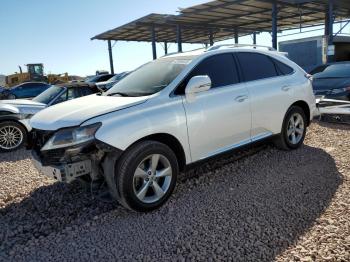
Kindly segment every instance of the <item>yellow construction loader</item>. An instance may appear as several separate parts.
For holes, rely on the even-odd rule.
[[[6,77],[6,83],[8,87],[11,87],[20,84],[24,82],[28,82],[32,81],[37,82],[46,82],[51,84],[64,83],[69,81],[69,78],[67,73],[61,74],[52,74],[44,75],[44,66],[41,62],[37,64],[27,64],[27,72],[23,72],[21,67],[19,66],[20,71]]]

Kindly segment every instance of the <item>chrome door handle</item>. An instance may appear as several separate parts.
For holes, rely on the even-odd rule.
[[[283,86],[281,89],[282,91],[286,91],[290,90],[291,87],[287,85]]]
[[[235,99],[235,101],[240,102],[242,102],[246,100],[247,98],[248,100],[248,96],[246,95],[240,95],[242,96],[237,96]]]

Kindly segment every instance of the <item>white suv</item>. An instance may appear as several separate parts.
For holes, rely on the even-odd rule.
[[[287,150],[298,148],[303,142],[306,130],[316,109],[311,83],[302,69],[283,55],[275,51],[266,51],[255,48],[234,48],[227,47],[214,50],[200,50],[166,56],[142,66],[104,93],[81,98],[50,107],[36,114],[31,120],[31,124],[34,129],[29,146],[32,150],[35,164],[43,173],[64,182],[69,182],[76,179],[90,183],[98,183],[107,184],[110,195],[126,207],[138,211],[149,211],[159,207],[169,198],[175,186],[178,173],[191,163],[197,162],[259,140],[273,138],[278,147]]]

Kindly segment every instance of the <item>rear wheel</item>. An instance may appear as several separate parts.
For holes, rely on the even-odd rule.
[[[178,163],[175,155],[171,149],[164,144],[154,141],[143,141],[133,146],[125,152],[117,164],[116,185],[120,196],[121,204],[128,208],[137,211],[146,212],[158,208],[166,202],[175,188],[177,177],[179,170]]]
[[[301,146],[304,140],[306,132],[306,117],[304,111],[300,107],[296,106],[292,106],[288,111],[285,117],[280,135],[276,138],[275,143],[277,147],[283,150],[289,150],[296,149]]]
[[[21,125],[15,122],[11,121],[8,121],[0,123],[0,151],[5,152],[7,152],[15,150],[21,147],[26,140],[27,137],[25,128]]]

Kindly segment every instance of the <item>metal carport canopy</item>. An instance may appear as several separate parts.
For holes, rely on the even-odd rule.
[[[272,46],[277,49],[277,30],[281,31],[303,27],[325,24],[327,35],[329,35],[329,43],[332,44],[332,38],[333,34],[332,27],[334,21],[350,18],[350,0],[217,0],[180,10],[180,15],[152,14],[148,15],[116,28],[97,35],[92,39],[108,40],[111,69],[112,73],[114,72],[112,55],[111,40],[120,41],[139,41],[152,42],[153,59],[157,58],[156,49],[156,42],[165,42],[165,53],[167,53],[167,43],[175,41],[178,45],[178,51],[182,52],[182,43],[200,43],[213,45],[214,41],[219,41],[234,38],[236,43],[238,43],[238,37],[244,35],[253,34],[256,40],[255,33],[262,32],[272,32]]]
[[[152,36],[151,31],[154,26],[156,42],[177,42],[176,28],[177,24],[181,26],[181,37],[182,43],[209,43],[209,36],[212,31],[214,41],[224,40],[234,37],[236,31],[239,36],[250,34],[256,32],[272,32],[272,16],[273,0],[217,0],[180,10],[180,15],[152,14],[148,15],[116,28],[95,36],[91,39],[125,41],[141,41],[152,42]],[[278,14],[277,15],[277,22],[278,30],[283,30],[297,28],[301,26],[308,26],[322,24],[324,23],[328,5],[328,0],[276,0]],[[342,19],[350,17],[350,0],[334,0],[334,12],[337,19]]]

